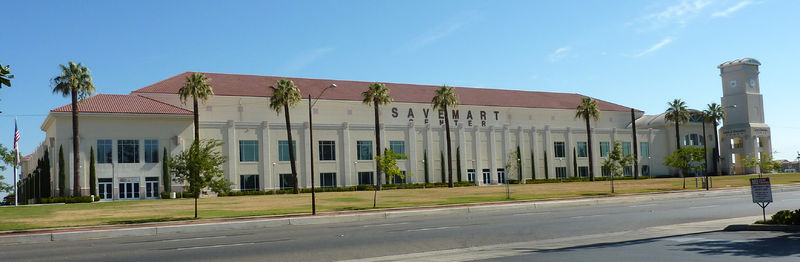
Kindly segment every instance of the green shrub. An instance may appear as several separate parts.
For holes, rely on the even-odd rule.
[[[98,201],[100,197],[96,197],[96,200],[94,199],[90,196],[80,196],[78,197],[56,197],[44,198],[40,198],[40,203],[44,204],[51,203],[90,203],[94,201]]]
[[[771,224],[792,225],[800,225],[800,209],[792,211],[788,210],[783,210],[779,211],[770,218],[772,219],[766,222]]]

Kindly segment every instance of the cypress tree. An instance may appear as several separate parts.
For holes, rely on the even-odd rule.
[[[52,196],[51,191],[52,193],[52,187],[51,183],[52,179],[51,174],[51,169],[49,153],[48,149],[45,149],[44,157],[43,162],[44,167],[42,171],[43,171],[43,186],[45,189],[43,192],[43,197],[48,198]]]
[[[169,171],[170,165],[168,152],[166,147],[164,147],[163,159],[162,164],[162,176],[164,191],[166,193],[170,193],[171,191],[171,181]]]
[[[534,151],[535,150],[531,150],[531,157],[532,173],[531,171],[532,176],[532,180],[535,180],[536,178],[535,174],[536,174],[535,158]]]
[[[447,182],[446,177],[446,171],[445,160],[443,151],[439,151],[441,152],[441,162],[440,160],[441,166],[441,179],[442,183],[446,183]]]
[[[58,165],[59,171],[58,169],[59,175],[59,193],[62,197],[66,196],[66,183],[65,164],[63,150],[63,145],[59,147],[59,154]]]
[[[460,155],[460,147],[457,147],[457,156],[456,154],[457,162],[457,180],[458,182],[462,182],[462,171]]]
[[[430,183],[429,174],[429,170],[428,165],[429,161],[428,158],[427,151],[424,151],[424,168],[425,184]]]
[[[89,168],[90,184],[90,195],[97,197],[97,183],[95,165],[95,155],[93,147],[90,147],[90,164]]]
[[[573,148],[573,176],[577,177],[578,176],[577,167],[577,161],[576,152],[576,148]]]
[[[524,184],[524,182],[522,172],[523,167],[522,166],[522,162],[521,151],[519,146],[517,146],[517,150],[516,151],[518,168],[519,184]]]
[[[544,161],[545,179],[549,179],[549,170],[547,154],[546,149],[544,152]]]

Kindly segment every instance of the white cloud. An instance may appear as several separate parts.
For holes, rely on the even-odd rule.
[[[328,53],[334,49],[331,47],[324,47],[322,48],[318,48],[297,56],[284,65],[282,71],[285,73],[292,73],[305,67],[310,64],[314,62]]]
[[[556,62],[564,58],[571,49],[571,47],[569,46],[565,46],[557,49],[552,53],[549,56],[550,61],[552,62]]]
[[[726,17],[749,5],[753,4],[753,2],[749,1],[742,1],[733,6],[730,7],[722,11],[719,11],[712,14],[712,17]]]
[[[659,11],[647,14],[641,17],[634,22],[628,24],[648,24],[650,30],[658,29],[673,24],[684,26],[693,18],[706,7],[712,3],[710,1],[698,0],[691,1],[687,0],[684,0],[676,4],[669,6]]]
[[[436,42],[454,33],[467,24],[475,20],[483,15],[483,12],[470,11],[466,12],[463,12],[454,16],[447,20],[433,27],[429,30],[413,39],[406,44],[403,49],[410,52],[416,51],[418,49]]]
[[[673,39],[668,37],[669,38],[666,38],[660,42],[655,44],[649,48],[648,49],[636,54],[635,57],[640,57],[645,55],[656,51],[662,48],[673,41]]]

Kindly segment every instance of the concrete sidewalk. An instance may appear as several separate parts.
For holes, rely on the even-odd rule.
[[[263,228],[292,225],[326,224],[361,221],[382,220],[405,217],[445,214],[453,214],[512,209],[519,210],[543,208],[589,206],[642,202],[660,200],[699,198],[715,196],[749,195],[751,190],[747,187],[725,189],[716,189],[709,191],[687,191],[648,194],[641,194],[604,197],[518,201],[439,206],[390,209],[362,211],[328,212],[313,216],[309,215],[269,216],[225,219],[216,219],[154,223],[131,225],[120,225],[20,231],[0,233],[0,245],[49,242],[53,241],[97,239],[130,236],[151,236],[178,233]],[[800,184],[773,186],[773,192],[800,191]]]

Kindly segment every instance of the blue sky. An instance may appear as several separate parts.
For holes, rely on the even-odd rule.
[[[579,93],[643,110],[648,114],[661,113],[672,98],[683,98],[691,108],[703,108],[711,102],[719,102],[722,87],[717,64],[734,59],[753,56],[762,62],[760,78],[767,122],[771,127],[776,158],[795,159],[800,143],[793,130],[800,129],[796,109],[798,80],[794,71],[798,61],[800,1],[698,0],[634,1],[198,1],[1,1],[4,25],[0,39],[0,63],[10,65],[14,76],[12,87],[0,89],[0,130],[6,130],[0,144],[12,146],[13,116],[17,115],[22,133],[21,150],[27,155],[45,138],[39,128],[49,109],[69,103],[69,99],[52,94],[48,81],[59,73],[58,65],[72,61],[81,62],[90,68],[99,93],[122,94],[185,71],[195,71],[428,84]],[[4,171],[8,182],[12,172]]]

